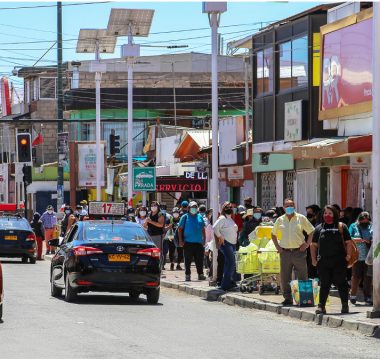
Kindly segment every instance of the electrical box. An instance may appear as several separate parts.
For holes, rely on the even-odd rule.
[[[140,55],[140,45],[136,44],[128,45],[130,44],[123,44],[121,48],[121,57],[139,57]]]
[[[203,2],[203,13],[223,13],[227,11],[227,2]]]

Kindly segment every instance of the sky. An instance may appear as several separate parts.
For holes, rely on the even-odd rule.
[[[94,3],[90,0],[82,1],[63,2],[63,61],[94,59],[94,54],[76,54],[75,49],[80,28],[106,28],[111,8],[154,9],[155,11],[149,37],[134,38],[135,42],[144,45],[156,46],[150,47],[145,46],[141,48],[141,55],[156,55],[180,52],[195,52],[210,53],[210,30],[207,14],[202,14],[202,1],[172,2],[122,2]],[[13,67],[32,66],[42,57],[37,66],[55,65],[57,56],[55,43],[56,37],[57,17],[56,2],[4,2],[0,2],[0,75],[9,76],[16,88],[22,88],[22,79],[11,76]],[[281,2],[277,1],[269,2],[234,2],[228,2],[228,8],[226,13],[222,14],[219,31],[224,39],[225,49],[227,42],[243,38],[258,31],[261,27],[273,22],[280,20],[320,4],[316,2]],[[127,38],[119,37],[114,55],[104,55],[103,58],[119,57],[120,51],[120,45],[127,42]],[[177,49],[166,49],[167,45],[187,45],[189,48]]]

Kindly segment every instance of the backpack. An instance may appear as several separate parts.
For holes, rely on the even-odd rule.
[[[340,222],[339,221],[338,228],[338,229],[341,235],[343,243],[344,249],[345,247],[346,254],[351,253],[351,257],[349,261],[347,263],[347,268],[351,268],[358,260],[359,256],[359,252],[357,248],[357,246],[354,241],[348,241],[348,243],[344,240],[343,233],[343,224]],[[351,249],[351,251],[348,250]]]
[[[175,247],[179,247],[179,241],[178,230],[179,226],[177,226],[177,227],[174,234],[174,244],[177,246]],[[185,229],[187,218],[188,215],[186,214],[182,215],[184,216],[184,219],[183,232]]]

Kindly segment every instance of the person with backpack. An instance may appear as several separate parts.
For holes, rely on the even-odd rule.
[[[191,264],[194,259],[198,275],[198,280],[207,280],[203,272],[204,243],[205,235],[205,224],[202,216],[198,212],[198,205],[195,201],[191,201],[189,205],[189,212],[181,217],[178,229],[179,245],[183,246],[185,262],[185,281],[191,281]]]
[[[338,288],[342,306],[341,313],[345,314],[349,312],[348,299],[349,301],[348,286],[346,278],[347,264],[353,255],[351,251],[352,247],[347,244],[352,241],[349,231],[346,225],[339,221],[339,213],[332,205],[326,205],[323,210],[322,224],[317,225],[313,234],[311,249],[312,264],[317,267],[320,283],[320,290],[319,303],[315,314],[326,314],[326,310],[325,306],[332,283]],[[348,249],[346,254],[346,248]]]

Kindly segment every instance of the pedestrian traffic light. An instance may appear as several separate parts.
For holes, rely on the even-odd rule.
[[[31,162],[32,160],[32,152],[31,141],[31,137],[30,133],[19,133],[16,135],[17,151],[17,156],[18,162],[24,163],[25,162]]]
[[[120,153],[120,136],[112,133],[110,135],[110,155],[113,156],[118,153]]]
[[[23,169],[23,181],[26,187],[32,183],[32,168],[33,167],[24,165],[22,171]]]

